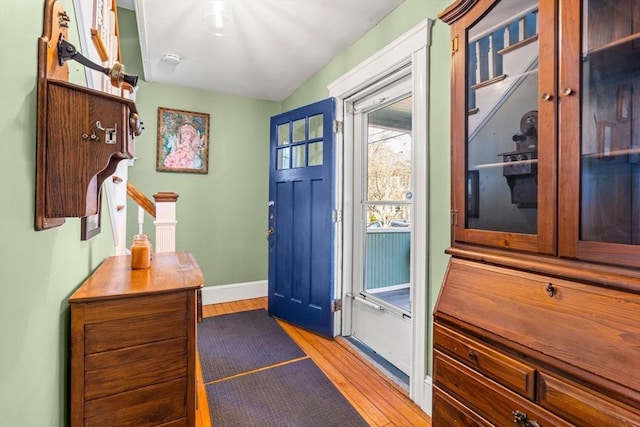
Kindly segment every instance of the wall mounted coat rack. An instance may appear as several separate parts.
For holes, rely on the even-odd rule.
[[[45,0],[43,35],[38,39],[38,68],[36,177],[35,230],[44,230],[64,224],[64,217],[83,217],[98,213],[101,183],[113,173],[121,160],[134,157],[134,137],[140,134],[142,127],[134,101],[127,98],[87,88],[68,82],[68,71],[67,60],[74,59],[86,66],[102,71],[110,77],[113,85],[123,85],[135,86],[138,77],[124,73],[124,67],[119,63],[110,69],[89,65],[86,58],[76,52],[75,47],[67,42],[70,19],[58,0]]]

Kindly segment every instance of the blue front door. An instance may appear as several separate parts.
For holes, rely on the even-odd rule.
[[[269,210],[268,305],[270,314],[307,329],[329,337],[333,337],[333,318],[332,307],[334,280],[334,222],[332,217],[334,202],[334,134],[333,129],[335,102],[333,97],[325,100],[271,117],[270,144]]]

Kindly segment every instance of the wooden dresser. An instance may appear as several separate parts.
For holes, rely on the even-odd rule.
[[[640,2],[631,0],[455,0],[439,17],[451,27],[452,82],[451,155],[451,213],[452,243],[446,251],[451,257],[434,313],[434,383],[433,426],[516,426],[527,427],[590,426],[640,426],[640,72]]]
[[[194,426],[196,406],[196,338],[197,294],[204,281],[200,268],[189,252],[168,252],[154,255],[151,268],[144,270],[130,270],[130,256],[109,257],[69,299],[71,310],[71,426]]]

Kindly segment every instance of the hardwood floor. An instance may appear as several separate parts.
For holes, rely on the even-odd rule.
[[[431,426],[431,419],[414,403],[408,397],[407,392],[381,373],[340,337],[330,340],[313,334],[278,319],[279,324],[303,350],[320,368],[368,423],[372,426]],[[203,306],[203,316],[206,317],[262,308],[267,308],[267,298],[259,298],[226,303]],[[211,423],[205,390],[199,360],[197,364],[198,390],[198,402],[197,427],[210,427]]]

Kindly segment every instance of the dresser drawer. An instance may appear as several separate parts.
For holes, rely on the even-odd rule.
[[[535,391],[535,376],[536,372],[534,368],[513,358],[499,352],[475,340],[470,339],[442,325],[436,324],[434,330],[435,347],[461,360],[470,366],[510,389],[533,400]]]
[[[562,427],[571,425],[541,407],[514,393],[452,358],[436,350],[434,362],[435,381],[436,386],[440,387],[467,405],[481,416],[496,425],[502,426],[513,425],[516,414],[520,414],[532,422],[536,421],[541,427]]]
[[[96,323],[85,324],[85,354],[91,354],[175,338],[186,337],[187,333],[188,312],[184,310],[164,312],[149,315]]]
[[[185,405],[185,398],[187,390],[187,380],[184,378],[102,398],[86,402],[83,425],[95,427],[134,426],[138,427],[149,426],[156,426],[183,419],[187,416],[187,409]]]
[[[433,426],[469,426],[492,427],[493,425],[436,386],[434,389],[433,414]]]
[[[579,425],[606,426],[640,426],[640,411],[633,412],[632,408],[626,408],[619,403],[614,403],[595,391],[583,387],[566,379],[559,378],[547,373],[540,372],[538,382],[538,400],[541,405],[575,423]]]
[[[184,378],[187,373],[187,338],[178,338],[114,351],[104,352],[88,356],[85,360],[85,399],[90,400],[178,378]]]

